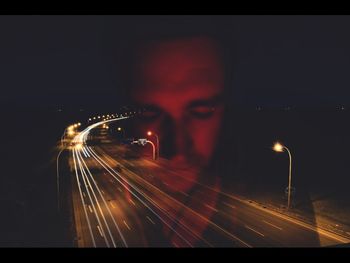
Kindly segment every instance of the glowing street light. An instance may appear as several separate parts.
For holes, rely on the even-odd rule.
[[[118,132],[122,132],[122,137],[125,138],[125,133],[124,129],[123,129],[120,127],[118,127],[117,130]]]
[[[273,150],[277,152],[283,152],[283,145],[282,145],[278,142],[274,144]]]
[[[153,133],[151,132],[153,131],[149,131],[148,130],[147,135],[150,136],[154,135],[156,137],[157,145],[157,160],[159,157],[159,138],[157,134]]]
[[[290,204],[291,190],[291,177],[292,171],[291,173],[292,163],[292,159],[290,150],[285,146],[278,142],[276,142],[273,147],[273,150],[277,152],[284,152],[284,148],[288,153],[289,157],[289,174],[288,191],[288,209],[290,208]]]
[[[76,133],[74,132],[76,131],[69,129],[67,133],[69,137],[70,136],[72,136]]]

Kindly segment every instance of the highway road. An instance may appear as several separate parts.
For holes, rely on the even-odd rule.
[[[166,169],[166,160],[162,159],[154,161],[147,157],[137,158],[126,157],[125,153],[128,146],[119,144],[111,138],[106,129],[101,127],[103,123],[116,122],[124,118],[118,118],[91,125],[76,135],[73,140],[74,145],[71,149],[71,157],[69,161],[72,173],[73,193],[73,204],[77,243],[78,247],[242,247],[307,247],[330,246],[339,244],[350,243],[348,239],[304,222],[294,219],[239,196],[221,191],[216,184],[208,185],[202,182],[197,182]],[[186,185],[190,183],[195,186],[191,192],[176,190],[173,185],[174,181]]]

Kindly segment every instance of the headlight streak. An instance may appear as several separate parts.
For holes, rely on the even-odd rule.
[[[75,143],[80,143],[85,144],[86,140],[87,137],[91,129],[92,129],[104,123],[110,122],[122,119],[129,118],[127,117],[120,117],[122,118],[107,120],[109,121],[102,121],[89,126],[75,137],[74,140]],[[126,186],[111,173],[99,160],[95,158],[108,172],[132,194],[142,203],[153,213],[165,224],[171,229],[182,239],[190,246],[192,247],[192,245],[185,239],[174,229],[168,224],[155,212],[137,196],[131,191],[129,190],[127,186]],[[125,179],[121,177],[124,181],[125,181]],[[111,169],[116,173],[112,168]],[[85,148],[88,149],[89,151],[89,148]],[[92,152],[89,153],[93,154]],[[120,176],[119,173],[118,176]],[[171,220],[174,221],[174,219]]]
[[[91,197],[90,190],[92,193],[95,201],[99,211],[102,217],[103,221],[104,222],[114,247],[116,247],[115,242],[112,235],[111,234],[110,229],[103,213],[102,209],[96,196],[95,192],[92,187],[88,178],[87,177],[85,170],[82,165],[82,163],[80,159],[82,159],[80,152],[76,151],[75,149],[79,162],[79,166],[85,187],[87,191],[92,207],[93,207],[94,213],[101,229],[102,234],[108,248],[109,246],[110,248],[110,244],[105,233],[103,225],[100,219],[94,203]]]
[[[73,149],[73,159],[75,171],[77,183],[79,190],[80,195],[82,204],[83,204],[84,212],[88,225],[89,230],[92,241],[94,247],[96,247],[95,239],[92,231],[90,221],[87,213],[85,204],[80,185],[78,174],[76,163],[75,156],[75,152]]]
[[[203,238],[193,231],[188,227],[177,220],[172,216],[163,208],[155,201],[150,197],[140,190],[135,186],[131,185],[137,192],[153,205],[160,210],[173,222],[177,225],[183,230],[187,231],[197,238],[197,239],[201,240],[208,245],[208,246],[213,247],[208,241]],[[147,184],[154,188],[173,201],[184,208],[189,209],[192,213],[197,213],[182,203],[167,194],[158,188],[154,186],[145,180],[141,177],[134,173],[132,174],[134,174],[140,179]],[[130,183],[123,178],[122,179],[121,175],[112,168],[90,147],[88,147],[88,150],[90,150],[91,154],[94,155],[102,161],[111,170],[119,177],[123,180],[127,182],[126,183],[130,185]],[[171,228],[174,232],[174,233],[178,234],[179,233],[172,228]],[[118,182],[120,181],[117,179],[112,175]],[[107,168],[105,168],[108,172],[109,172]]]
[[[183,206],[187,209],[192,213],[197,216],[211,225],[224,233],[230,237],[234,240],[237,241],[247,247],[251,247],[251,245],[250,245],[225,229],[224,229],[210,220],[206,218],[202,215],[190,208],[186,206],[185,205],[174,198],[168,195],[156,187],[149,183],[145,181],[148,185],[149,184],[154,187],[165,195],[167,196],[175,202]],[[99,159],[100,157],[96,155],[95,151],[89,147],[88,146],[88,150],[90,150],[91,154],[95,154]],[[154,201],[141,193],[140,194],[142,195],[152,203]],[[114,169],[110,167],[111,170],[120,177],[124,180]],[[187,228],[188,227],[184,226],[177,224],[181,227]],[[112,175],[115,179],[119,181],[116,177]],[[159,210],[164,210],[160,206]],[[158,207],[158,206],[159,205],[155,204],[154,205]],[[164,213],[168,214],[165,210],[164,212]],[[199,236],[193,233],[191,233],[197,236],[197,237]],[[207,243],[206,241],[201,238],[201,239]],[[137,189],[137,187],[136,186],[137,191],[141,191]],[[134,189],[135,187],[131,185]],[[102,159],[100,160],[104,162]],[[105,165],[109,166],[108,164]]]
[[[85,184],[85,187],[88,193],[90,201],[94,209],[96,218],[99,223],[101,227],[101,231],[106,242],[107,246],[109,246],[108,242],[104,233],[102,225],[99,218],[98,214],[94,205],[88,188],[85,181],[84,174],[87,180],[88,180],[87,176],[82,166],[81,161],[83,159],[79,151],[82,150],[85,156],[85,152],[89,156],[88,152],[82,147],[80,150],[73,146],[73,158],[76,177],[82,204],[83,204],[84,212],[87,222],[92,241],[94,247],[96,247],[96,243],[94,235],[91,227],[91,223],[88,214],[86,210],[86,205],[84,199],[82,195],[82,191],[78,173],[77,162],[79,163],[80,174],[82,175],[83,180]],[[115,121],[115,119],[110,121],[99,122],[89,126],[81,132],[75,136],[72,141],[75,145],[78,144],[84,145],[90,130],[106,122]],[[127,248],[127,245],[123,236],[120,231],[120,230],[115,221],[104,199],[103,199],[106,206],[119,233],[120,234],[124,244]],[[117,120],[125,119],[129,117],[122,117]],[[113,237],[111,237],[114,245],[115,246],[114,242]],[[79,158],[78,153],[79,153],[81,160]],[[101,210],[100,211],[103,217],[103,214]],[[89,170],[88,171],[91,176],[92,176]],[[85,163],[83,164],[87,167]],[[92,192],[94,190],[91,188]],[[96,195],[94,194],[94,195],[96,199]],[[101,198],[102,196],[100,192]],[[99,206],[98,202],[97,203]]]
[[[128,191],[135,197],[158,218],[187,244],[192,247],[193,245],[187,240],[170,225],[156,212],[147,204],[135,193],[137,193],[166,215],[166,217],[176,224],[183,230],[187,231],[186,233],[190,234],[199,238],[210,246],[211,246],[207,241],[200,237],[185,225],[175,219],[166,211],[153,200],[143,192],[137,187],[129,182],[124,178],[104,161],[91,147],[85,147],[85,146],[81,149],[85,157],[87,158],[87,156],[92,157],[118,182]],[[223,232],[232,238],[245,246],[249,247],[251,246],[226,230],[222,228],[192,209],[186,206],[172,197],[168,195],[162,191],[158,188],[147,182],[142,178],[140,176],[136,175],[139,179],[140,178],[148,184],[170,198],[174,201],[183,206],[197,216]],[[100,125],[105,123],[119,120],[128,118],[130,117],[121,117],[121,118],[102,121],[89,126],[75,137],[73,141],[76,143],[80,143],[81,142],[84,146],[90,131]],[[79,153],[80,157],[82,161],[94,183],[95,182],[87,166],[82,157],[80,151]],[[131,191],[127,185],[130,185],[133,189]],[[85,170],[84,172],[87,180],[88,180]],[[96,187],[100,193],[100,191],[96,184]],[[202,185],[208,188],[215,190],[204,185]],[[201,185],[203,184],[196,182],[194,182]],[[113,216],[111,215],[111,216],[115,223]],[[119,233],[123,239],[122,235],[119,231]],[[106,206],[109,211],[108,205]],[[103,199],[101,192],[100,194]],[[100,211],[102,215],[102,211],[100,210]],[[124,181],[125,183],[121,182]]]
[[[101,158],[101,161],[99,160],[100,158],[97,154],[95,157],[94,152],[91,151],[92,149],[88,147],[87,149],[90,150],[91,155],[107,170],[109,174],[111,174],[114,179],[116,180],[136,198],[146,207],[157,217],[168,227],[184,241],[191,247],[194,247],[187,240],[170,225],[159,215],[149,206],[142,200],[131,190],[122,182],[110,171],[112,171],[119,177],[124,181],[127,181],[117,173],[114,169],[110,167],[108,168],[100,161],[104,162]],[[128,182],[125,182],[129,185],[137,192],[159,209],[162,210],[153,200],[149,198],[145,195],[136,187],[132,184]],[[177,223],[175,220],[168,215],[168,216],[173,222]],[[105,165],[109,166],[108,164]]]
[[[82,147],[82,149],[83,153],[86,158],[91,156],[89,154],[86,150],[85,147],[86,146]]]
[[[85,162],[81,156],[81,153],[80,155],[82,162],[89,174],[91,179],[95,186],[100,196],[103,201],[112,220],[125,246],[128,247],[124,237],[120,230],[120,229],[113,216],[105,199],[102,194],[93,177]],[[90,186],[91,191],[92,190],[96,200],[96,202],[103,217],[104,219],[104,216],[99,204],[92,187],[88,178],[87,177],[86,172],[85,174],[86,178]],[[114,246],[115,244],[114,240],[107,223],[105,219],[104,220],[105,222],[109,233],[113,242]]]

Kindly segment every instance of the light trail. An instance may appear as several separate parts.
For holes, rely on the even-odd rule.
[[[147,204],[135,193],[137,193],[144,198],[163,213],[169,219],[181,228],[191,235],[202,240],[211,246],[208,242],[199,236],[186,226],[179,222],[172,216],[163,208],[159,204],[153,200],[137,187],[131,183],[127,181],[96,153],[91,147],[87,147],[83,146],[82,149],[84,155],[87,159],[87,156],[94,158],[110,175],[128,191],[134,196],[147,208],[158,218],[166,225],[187,244],[192,247],[192,244],[179,233],[171,226],[156,212]],[[100,125],[105,123],[119,120],[129,118],[127,117],[120,117],[122,118],[108,120],[99,122],[89,126],[84,130],[74,137],[74,143],[84,145],[86,144],[86,140],[89,135],[90,131]],[[213,226],[222,231],[228,235],[232,238],[245,246],[251,246],[231,233],[212,222],[208,219],[181,203],[171,197],[169,197],[190,211],[203,220],[209,223]],[[83,158],[79,152],[80,157],[94,183],[94,180]],[[82,174],[84,174],[87,178],[84,168]],[[160,191],[166,195],[163,191],[155,187],[159,191]],[[99,192],[99,190],[96,184],[96,188]],[[131,186],[132,190],[127,186]],[[102,194],[100,193],[101,197],[103,198]],[[89,187],[93,190],[91,186]],[[102,212],[100,208],[101,215]],[[124,181],[125,183],[121,182]]]
[[[193,214],[208,223],[234,240],[237,241],[247,247],[251,247],[252,246],[238,237],[227,230],[221,227],[202,215],[180,202],[174,198],[170,196],[158,188],[154,186],[141,177],[136,174],[135,175],[146,184],[154,188],[173,201],[187,209]],[[179,225],[177,221],[175,223],[182,228],[186,228],[186,230],[191,232],[191,234],[202,240],[210,246],[211,246],[208,242],[195,233],[185,225]],[[94,154],[103,161],[95,152],[90,146],[89,149],[90,150],[92,154]],[[113,170],[116,175],[120,176],[118,172],[114,171],[114,169],[112,168],[105,162],[108,167],[112,170]],[[160,207],[159,209],[163,211],[164,213],[168,215],[168,212],[164,210],[164,209]],[[150,202],[153,203],[155,202],[147,196],[144,196],[145,198],[150,199]],[[158,203],[153,205],[159,207]],[[143,194],[142,191],[141,194]]]
[[[73,158],[75,170],[76,178],[80,195],[82,204],[83,204],[84,211],[86,220],[87,220],[89,230],[92,241],[94,247],[96,247],[96,244],[94,236],[92,230],[89,218],[87,213],[85,204],[84,199],[82,195],[82,193],[79,181],[77,168],[76,165],[75,155],[75,151],[73,151]]]
[[[154,205],[159,209],[162,210],[162,208],[157,205],[154,201],[147,196],[135,186],[129,182],[128,182],[117,172],[112,168],[97,155],[95,155],[95,153],[89,146],[88,148],[89,149],[92,156],[97,161],[105,168],[107,172],[111,174],[114,179],[118,182],[134,196],[147,208],[157,217],[176,234],[186,243],[190,246],[192,247],[192,245],[180,234],[171,226],[157,213],[150,207],[126,185],[120,180],[126,181],[126,183],[130,186],[138,193],[142,196],[148,201]],[[178,223],[175,220],[168,215],[168,216],[174,223]],[[163,211],[163,213],[167,214],[167,213]]]
[[[82,162],[86,169],[87,170],[92,182],[94,183],[95,187],[97,190],[111,218],[125,246],[127,247],[127,244],[123,235],[121,232],[119,227],[114,218],[104,197],[96,183],[91,173],[84,160],[82,158]],[[114,244],[114,240],[110,231],[107,223],[105,219],[104,220],[106,225]],[[104,216],[97,199],[96,197],[96,201],[99,207],[99,209],[104,219]],[[91,189],[92,189],[90,182],[91,181],[88,181],[90,185]],[[87,180],[89,180],[88,177]],[[81,158],[81,155],[80,156]]]
[[[83,180],[92,206],[95,213],[94,213],[98,222],[101,227],[101,230],[103,234],[104,239],[108,248],[110,245],[105,233],[103,225],[101,222],[99,215],[97,211],[93,200],[91,197],[90,191],[92,193],[97,206],[99,211],[106,226],[112,241],[112,242],[115,247],[115,243],[114,241],[107,223],[95,193],[88,179],[85,171],[82,165],[82,161],[78,157],[79,163],[80,168]],[[75,153],[79,156],[79,152]]]

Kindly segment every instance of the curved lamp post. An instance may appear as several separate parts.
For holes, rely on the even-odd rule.
[[[149,140],[142,138],[131,142],[131,144],[136,144],[144,146],[148,143],[150,143],[152,145],[153,155],[153,160],[155,160],[156,159],[155,146],[153,142]]]
[[[149,132],[148,130],[147,135],[150,136],[154,135],[156,137],[157,147],[157,159],[158,159],[160,155],[159,152],[160,152],[159,147],[160,149],[159,142],[159,138],[157,134],[150,131]]]
[[[125,138],[125,133],[123,128],[119,127],[118,126],[117,131],[122,133],[122,138],[126,139]]]
[[[288,153],[289,157],[289,172],[288,189],[288,209],[290,208],[290,204],[291,190],[291,184],[292,166],[292,158],[290,150],[284,145],[278,142],[276,142],[273,147],[273,150],[277,152],[284,152],[284,148]]]

